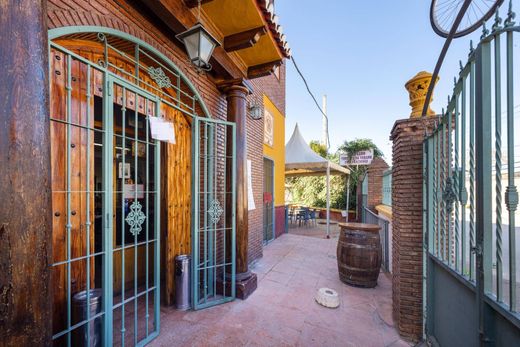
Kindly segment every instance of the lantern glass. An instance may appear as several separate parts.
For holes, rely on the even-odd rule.
[[[216,45],[214,44],[214,40],[209,35],[204,32],[200,32],[200,51],[199,55],[201,60],[205,63],[207,64],[208,63],[214,49]]]
[[[200,32],[195,32],[189,36],[185,36],[183,40],[189,57],[192,62],[194,59],[199,57],[199,48],[200,36]]]
[[[199,23],[186,31],[175,36],[185,44],[190,61],[199,68],[207,68],[213,51],[219,44],[217,40],[210,35],[202,25]]]

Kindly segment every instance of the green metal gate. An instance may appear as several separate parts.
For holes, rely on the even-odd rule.
[[[497,12],[491,32],[484,27],[480,42],[475,49],[472,44],[467,65],[460,64],[460,75],[454,82],[454,92],[433,131],[425,140],[424,221],[425,272],[424,291],[425,336],[436,340],[441,346],[480,345],[512,346],[520,344],[520,323],[518,290],[520,284],[517,280],[520,259],[516,252],[518,244],[517,236],[518,174],[516,164],[520,161],[515,151],[519,145],[517,136],[518,96],[513,89],[517,80],[514,69],[514,54],[518,41],[514,34],[520,30],[514,23],[514,14],[511,7],[503,24]]]
[[[235,259],[236,245],[235,224],[236,198],[235,194],[236,178],[236,133],[235,124],[230,122],[205,118],[195,117],[193,129],[193,155],[194,159],[193,182],[192,259],[192,292],[193,308],[196,310],[235,300]]]
[[[122,32],[108,28],[81,26],[49,30],[51,97],[51,135],[53,179],[53,243],[58,246],[53,250],[52,271],[54,297],[53,308],[53,345],[60,346],[100,345],[109,346],[145,345],[159,334],[160,324],[160,143],[152,138],[149,119],[173,111],[189,116],[192,130],[192,221],[193,269],[192,285],[195,310],[231,300],[235,297],[235,151],[236,136],[234,123],[212,119],[200,96],[187,78],[162,54],[145,42]],[[54,39],[65,39],[83,55],[62,46]],[[92,47],[83,50],[82,41],[92,41]]]
[[[150,94],[120,78],[108,74],[107,81],[109,103],[105,103],[107,119],[105,143],[106,174],[105,214],[108,222],[106,230],[107,240],[108,262],[107,287],[115,282],[115,271],[120,271],[121,290],[107,289],[111,294],[105,296],[107,307],[112,307],[107,317],[107,334],[113,329],[113,344],[124,346],[129,342],[133,345],[144,345],[159,334],[160,316],[160,277],[159,273],[160,265],[160,143],[151,138],[148,116],[159,116],[161,101],[157,96]],[[127,104],[133,104],[133,110],[127,110]],[[119,164],[115,170],[111,166],[112,162]],[[114,172],[118,173],[114,180],[110,174]],[[116,266],[114,261],[119,258],[121,263]],[[131,280],[124,278],[129,273]],[[116,217],[111,219],[114,210]],[[128,129],[134,134],[127,134]]]

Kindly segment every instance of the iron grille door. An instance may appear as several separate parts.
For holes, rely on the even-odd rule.
[[[162,105],[159,98],[121,79],[110,75],[108,79],[108,100],[105,104],[109,131],[106,138],[107,164],[108,172],[106,185],[112,192],[106,196],[106,214],[110,217],[107,244],[111,254],[107,280],[109,284],[106,297],[109,304],[112,321],[107,323],[112,331],[113,345],[145,345],[159,334],[160,318],[159,310],[160,266],[160,217],[160,169],[160,143],[151,138],[149,116],[160,116]]]
[[[53,344],[57,346],[101,345],[144,345],[159,334],[159,319],[159,144],[149,137],[148,115],[159,115],[159,98],[113,75],[101,67],[55,44],[51,44],[51,67],[54,72],[51,79],[51,147],[53,206],[54,210],[52,276],[53,296]]]
[[[192,292],[193,308],[197,310],[233,300],[235,296],[235,217],[236,203],[235,190],[236,176],[236,135],[234,123],[207,118],[195,117],[193,121],[193,181],[192,248]]]

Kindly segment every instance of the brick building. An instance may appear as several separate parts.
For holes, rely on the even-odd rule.
[[[0,60],[4,66],[16,66],[3,77],[0,96],[10,102],[1,115],[2,125],[0,155],[3,197],[13,202],[0,216],[2,227],[2,253],[0,257],[0,286],[7,289],[1,293],[0,339],[8,344],[35,345],[74,345],[93,321],[99,322],[105,344],[144,343],[159,334],[159,303],[170,305],[175,301],[174,257],[180,254],[193,254],[192,292],[196,308],[203,308],[238,297],[245,298],[256,288],[256,278],[247,265],[261,256],[264,237],[264,118],[257,119],[251,114],[269,108],[283,126],[285,118],[285,63],[290,51],[274,11],[274,0],[248,0],[237,3],[231,0],[142,0],[44,0],[2,6],[0,30],[17,34],[12,41],[3,36]],[[176,36],[198,22],[222,45],[213,51],[210,71],[200,73],[189,60],[185,46]],[[151,118],[161,118],[174,128],[175,140],[169,143],[156,141]],[[85,297],[89,305],[98,302],[98,308],[80,319],[74,312],[80,294],[98,289]],[[247,161],[251,162],[251,186],[248,182]],[[248,207],[248,192],[256,208]],[[136,326],[125,326],[125,321],[136,321]],[[278,146],[270,150],[277,156]]]

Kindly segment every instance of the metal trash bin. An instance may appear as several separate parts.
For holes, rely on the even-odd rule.
[[[191,284],[190,286],[191,278],[191,272],[190,268],[191,258],[189,255],[179,255],[175,257],[175,296],[176,308],[179,310],[187,310],[191,308]]]
[[[102,345],[102,317],[97,317],[77,328],[72,331],[72,345],[80,347],[83,346],[92,346],[96,347]],[[77,324],[78,323],[87,320],[87,290],[75,294],[72,299],[72,321]],[[89,291],[90,301],[90,318],[101,312],[102,308],[102,289],[92,289]],[[89,324],[89,334],[87,334],[87,324]]]

